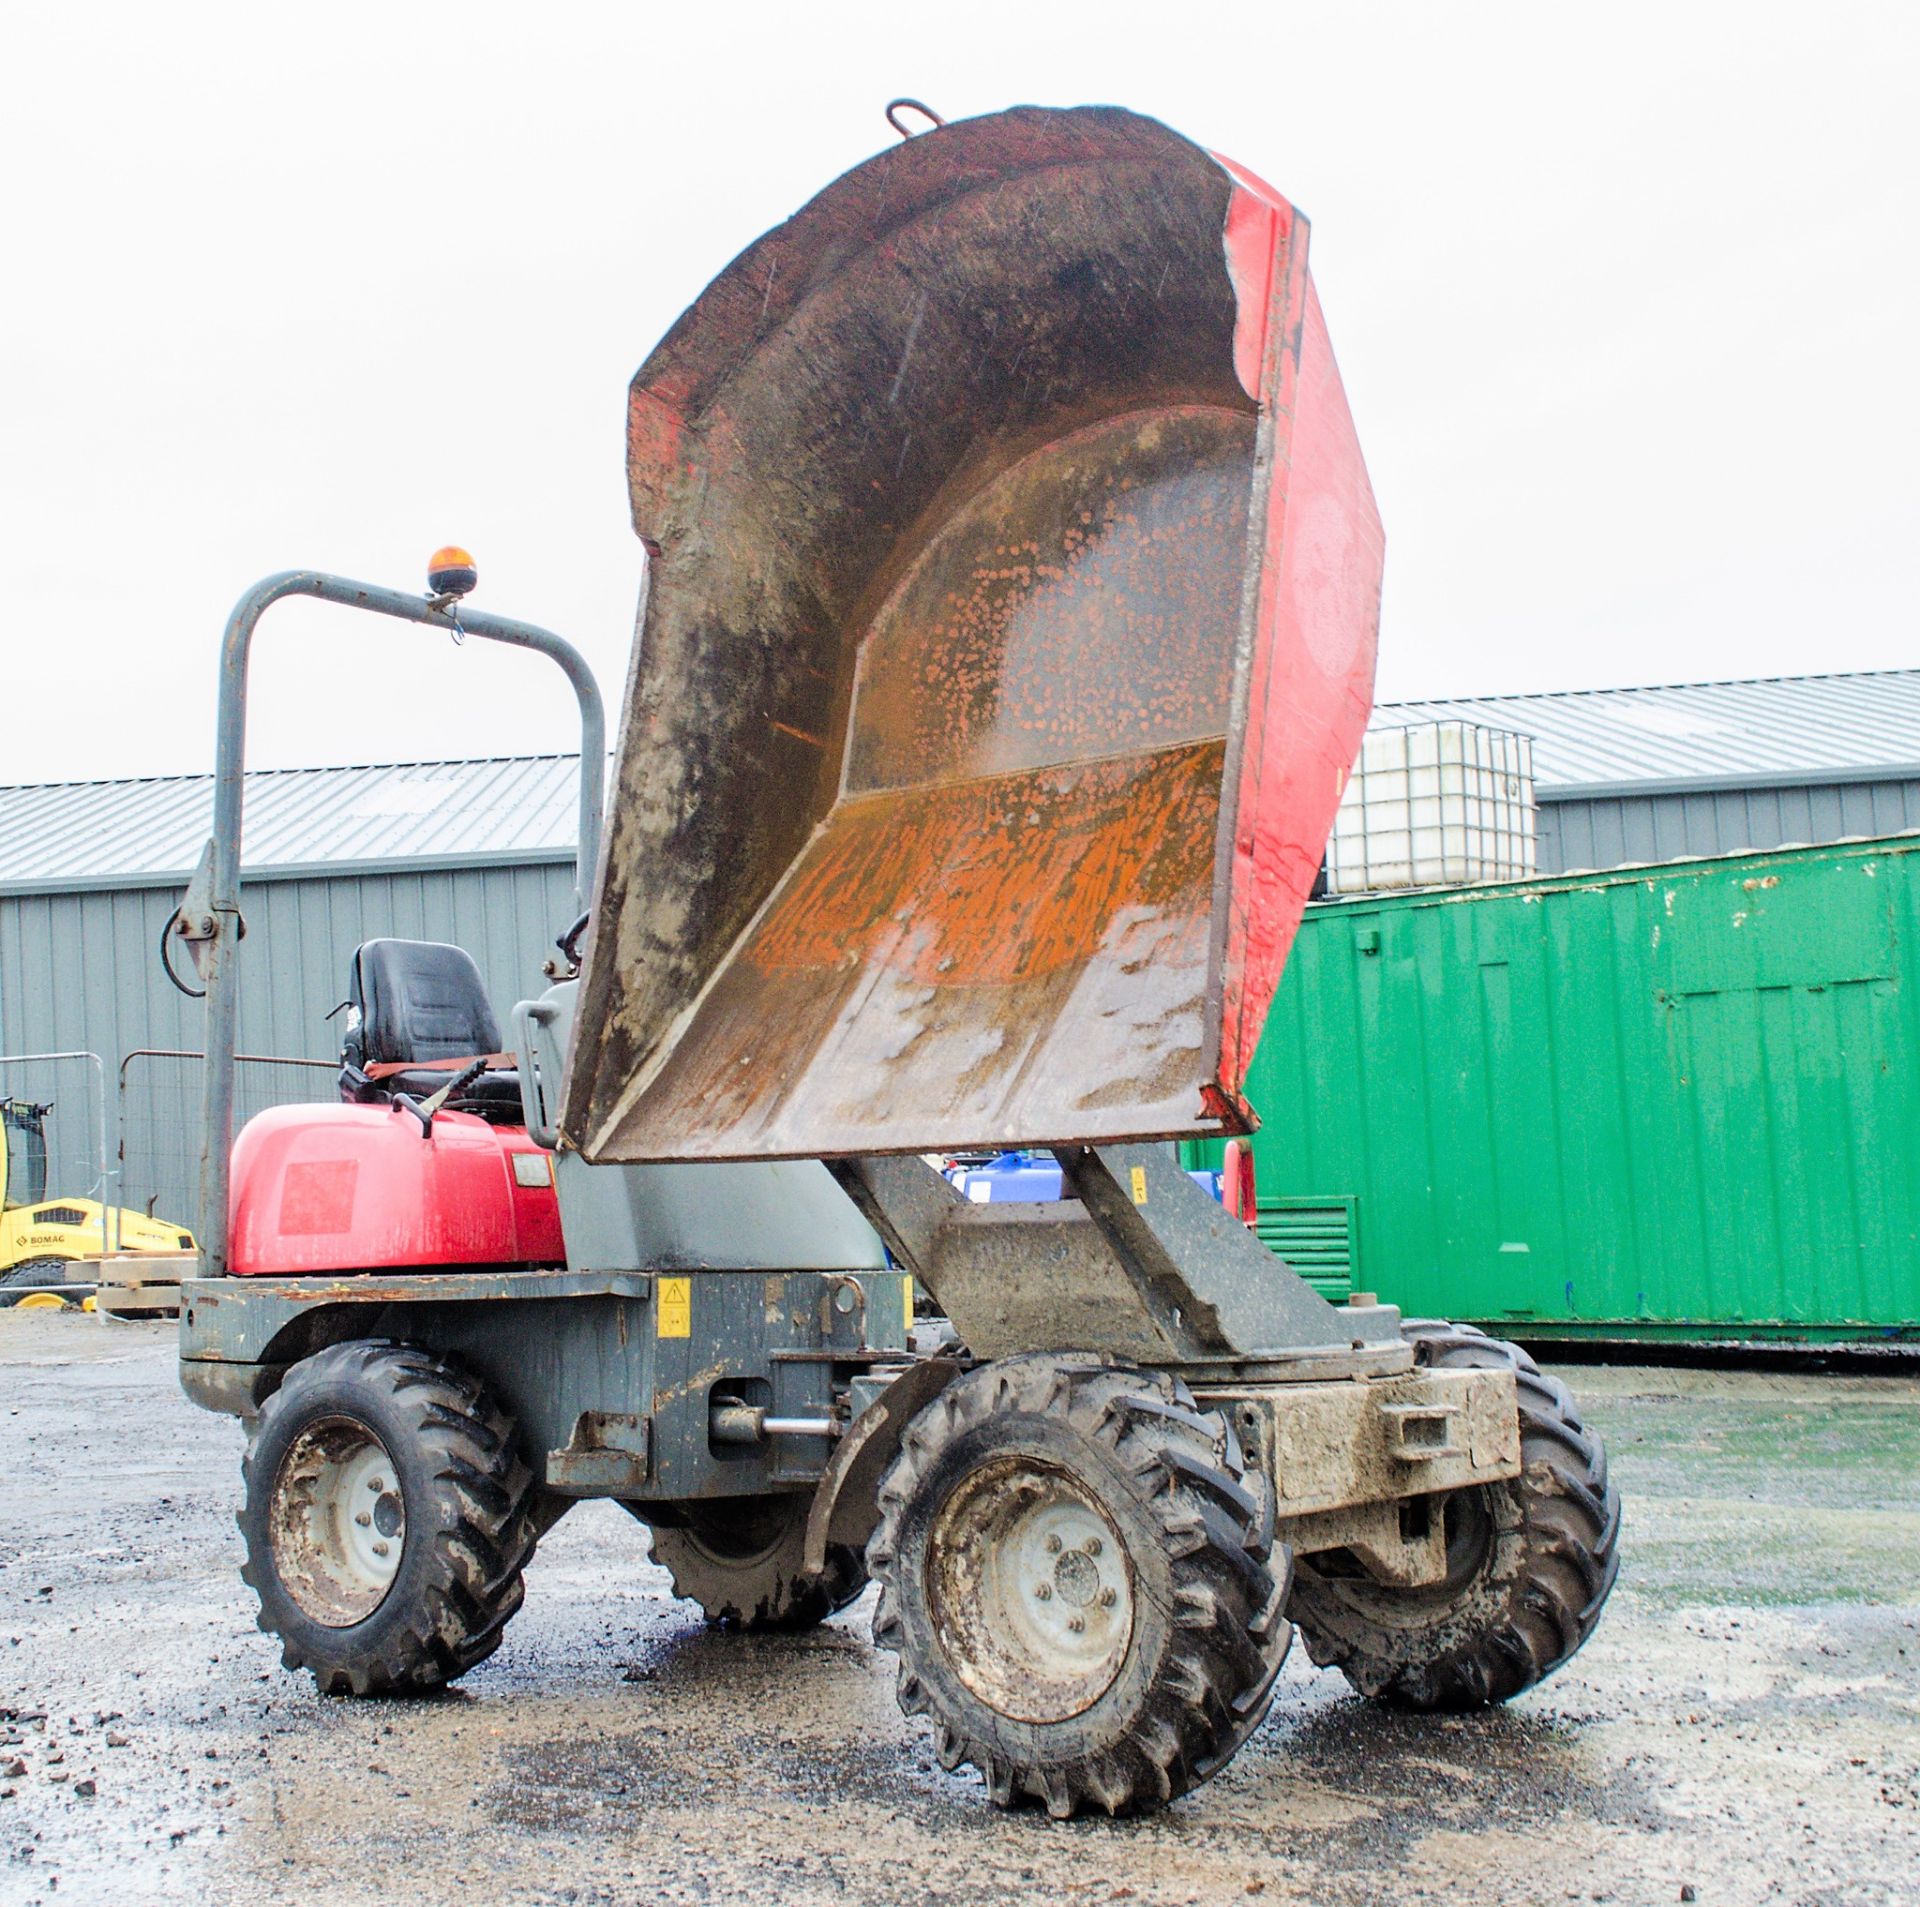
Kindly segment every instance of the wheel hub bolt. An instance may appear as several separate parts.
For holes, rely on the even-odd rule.
[[[1071,1632],[1083,1632],[1085,1627],[1084,1618],[1078,1615],[1069,1617],[1067,1626]]]
[[[367,1487],[370,1492],[377,1495],[383,1492],[386,1487],[384,1478],[377,1477],[370,1480]]]
[[[1113,1587],[1109,1586],[1101,1589],[1098,1598],[1099,1604],[1103,1607],[1112,1607],[1117,1600],[1117,1593]]]
[[[1057,1534],[1049,1534],[1045,1539],[1045,1547],[1048,1553],[1059,1553],[1063,1546],[1061,1537]]]
[[[357,1513],[354,1520],[357,1526],[363,1527],[371,1527],[372,1519],[370,1512],[363,1511]]]
[[[1096,1536],[1088,1538],[1083,1546],[1086,1554],[1097,1557],[1102,1551],[1103,1546],[1101,1540]]]
[[[1053,1592],[1050,1584],[1043,1582],[1036,1585],[1034,1592],[1036,1598],[1043,1601],[1051,1599]]]
[[[384,1541],[376,1540],[372,1545],[373,1553],[384,1558],[389,1552],[389,1545]]]

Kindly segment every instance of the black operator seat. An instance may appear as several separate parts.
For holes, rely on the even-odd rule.
[[[427,1062],[467,1061],[501,1054],[500,1030],[475,962],[464,950],[451,944],[378,938],[357,947],[350,966],[346,1029],[342,1047],[341,1096],[349,1102],[377,1102],[399,1092],[422,1098],[441,1089],[457,1076],[460,1067],[428,1066]],[[451,1108],[474,1113],[496,1124],[518,1124],[523,1116],[517,1069],[502,1064],[485,1071],[448,1099]]]

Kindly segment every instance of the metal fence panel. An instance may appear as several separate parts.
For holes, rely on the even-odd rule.
[[[187,1228],[196,1226],[201,1135],[203,1057],[194,1051],[145,1049],[128,1054],[118,1072],[118,1161],[122,1204]],[[326,1102],[337,1097],[338,1068],[336,1062],[281,1056],[239,1055],[236,1068],[236,1129],[260,1110],[279,1104]]]
[[[0,1054],[0,1097],[49,1107],[45,1124],[47,1147],[47,1196],[112,1200],[106,1137],[107,1123],[103,1062],[94,1052]],[[10,1188],[9,1197],[23,1203],[18,1188]]]

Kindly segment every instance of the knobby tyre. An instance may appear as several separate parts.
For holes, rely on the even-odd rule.
[[[975,1766],[998,1806],[1037,1800],[1058,1818],[1087,1805],[1117,1816],[1160,1807],[1220,1770],[1263,1720],[1292,1634],[1285,1615],[1290,1558],[1273,1540],[1273,1499],[1264,1475],[1248,1471],[1232,1428],[1170,1377],[1089,1357],[1032,1354],[985,1365],[958,1379],[913,1420],[879,1491],[880,1519],[866,1554],[880,1591],[873,1634],[899,1656],[898,1699],[905,1712],[930,1718],[943,1767]]]
[[[1523,1471],[1513,1479],[1451,1493],[1442,1502],[1449,1566],[1443,1583],[1413,1590],[1384,1585],[1336,1556],[1301,1559],[1289,1607],[1314,1662],[1340,1669],[1361,1694],[1390,1705],[1419,1710],[1459,1710],[1507,1701],[1566,1663],[1593,1631],[1618,1573],[1621,1509],[1600,1438],[1583,1421],[1566,1386],[1546,1375],[1522,1349],[1468,1327],[1420,1320],[1403,1327],[1422,1367],[1512,1370],[1518,1394]]]
[[[651,1524],[653,1558],[669,1571],[676,1596],[699,1603],[710,1625],[747,1632],[792,1633],[811,1628],[859,1597],[868,1577],[859,1550],[847,1545],[829,1545],[825,1572],[808,1576],[801,1566],[809,1498],[801,1494],[682,1505],[674,1521]]]
[[[532,1475],[518,1452],[514,1421],[478,1380],[422,1348],[365,1339],[328,1348],[294,1365],[254,1422],[244,1463],[245,1494],[238,1520],[247,1546],[242,1575],[260,1598],[259,1627],[280,1637],[285,1667],[310,1670],[322,1692],[370,1695],[427,1690],[453,1680],[493,1653],[524,1596],[523,1574],[538,1539]]]
[[[11,1291],[37,1290],[63,1286],[67,1281],[69,1260],[52,1256],[42,1256],[22,1260],[0,1274],[0,1289]]]

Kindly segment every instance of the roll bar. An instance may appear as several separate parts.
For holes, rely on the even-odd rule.
[[[289,570],[265,577],[239,598],[227,622],[221,652],[213,832],[168,933],[188,943],[207,1001],[199,1227],[202,1277],[226,1275],[229,1243],[229,1177],[232,1138],[238,994],[237,952],[245,930],[239,907],[248,667],[255,628],[266,609],[286,597],[306,596],[460,635],[544,653],[563,670],[574,690],[582,719],[576,905],[584,909],[591,895],[602,832],[606,746],[604,710],[598,686],[583,656],[563,638],[538,626],[466,608],[453,594],[422,597],[312,570]]]

